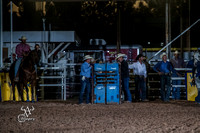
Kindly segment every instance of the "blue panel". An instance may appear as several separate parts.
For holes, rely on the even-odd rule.
[[[107,63],[107,71],[118,71],[119,70],[119,66],[118,63]]]
[[[96,86],[94,89],[94,103],[104,103],[102,104],[109,103],[118,103],[118,105],[120,100],[119,87],[119,81],[120,77],[119,72],[119,64],[117,63],[108,63],[106,64],[95,64],[94,67],[94,86]],[[105,85],[106,83],[106,88],[105,88],[104,84]]]
[[[107,90],[107,95],[106,99],[108,104],[111,103],[118,103],[118,105],[120,100],[119,89],[119,85],[115,85],[109,84],[108,83],[107,88],[106,92]]]
[[[105,86],[101,85],[97,85],[94,89],[94,95],[97,95],[95,96],[96,98],[95,100],[94,98],[94,103],[104,103],[105,105]]]
[[[106,67],[105,68],[106,64],[102,64],[96,63],[94,65],[94,71],[105,71]]]

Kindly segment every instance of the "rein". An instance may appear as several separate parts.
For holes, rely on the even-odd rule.
[[[35,69],[33,72],[29,72],[29,71],[25,69],[25,71],[23,68],[23,72],[24,71],[32,75],[35,73],[36,73]]]

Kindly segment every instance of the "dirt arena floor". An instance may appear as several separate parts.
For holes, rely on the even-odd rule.
[[[99,133],[103,132],[110,133],[133,133],[131,132],[160,133],[164,132],[171,133],[175,132],[180,133],[200,133],[200,105],[194,102],[182,101],[170,101],[169,103],[165,103],[159,100],[155,100],[157,101],[144,102],[124,103],[120,105],[85,105],[87,104],[80,105],[73,103],[69,101],[65,102],[59,101],[49,101],[33,103],[17,102],[6,102],[0,103],[0,133],[44,133],[42,132],[49,133]],[[26,109],[26,114],[21,110],[21,108]],[[35,110],[30,110],[33,106]],[[19,120],[23,121],[25,122],[19,122]]]

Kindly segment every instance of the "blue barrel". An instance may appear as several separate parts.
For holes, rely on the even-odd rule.
[[[120,102],[119,86],[120,85],[108,84],[107,84],[106,92],[107,92],[106,100],[107,104],[111,103],[115,103],[119,104]]]
[[[94,103],[101,103],[105,104],[105,86],[101,85],[97,85],[94,89],[94,93],[95,97],[94,99]]]

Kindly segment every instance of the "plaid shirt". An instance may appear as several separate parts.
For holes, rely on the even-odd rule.
[[[23,57],[23,53],[26,52],[30,52],[30,46],[27,44],[21,43],[17,45],[16,48],[16,53],[18,58],[19,58]]]

